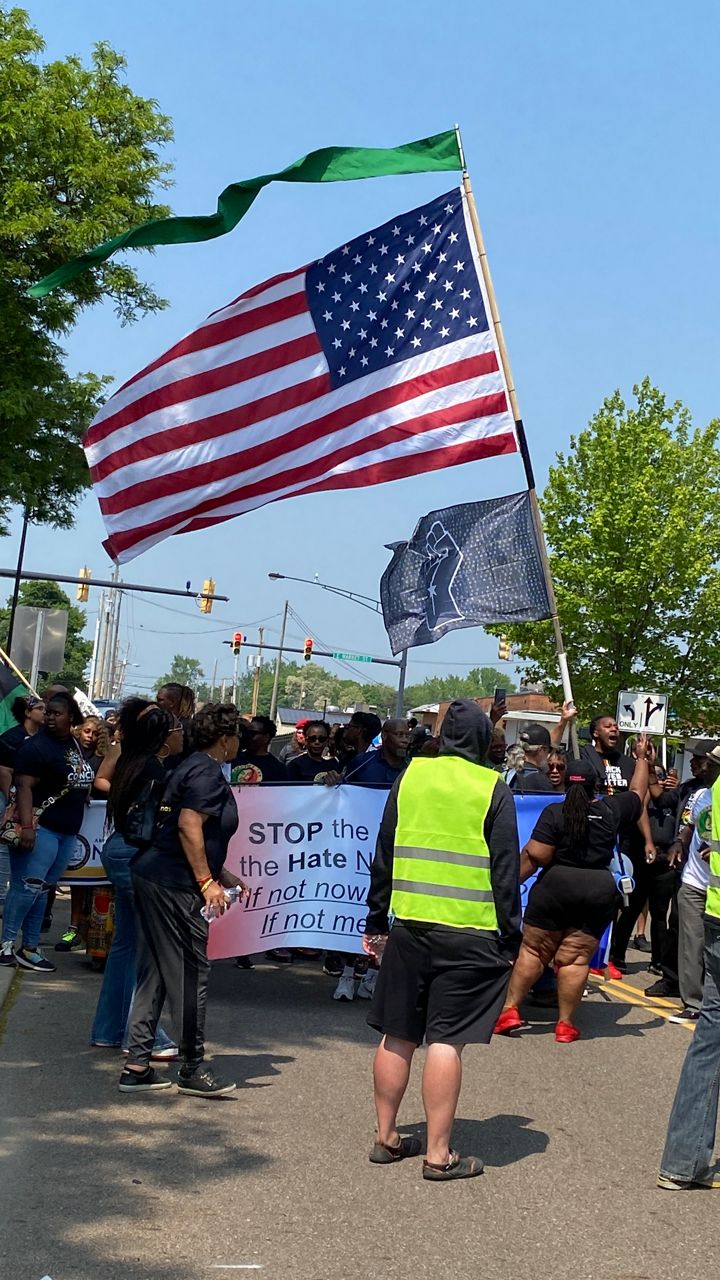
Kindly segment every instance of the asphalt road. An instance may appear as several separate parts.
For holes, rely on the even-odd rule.
[[[222,961],[213,970],[208,1030],[217,1069],[238,1079],[237,1095],[224,1101],[191,1100],[170,1092],[130,1100],[116,1091],[120,1055],[88,1047],[88,1032],[100,983],[81,954],[59,956],[59,973],[47,978],[23,974],[0,1021],[1,1094],[0,1271],[9,1280],[220,1280],[255,1272],[268,1280],[340,1280],[362,1276],[408,1279],[453,1275],[587,1280],[658,1280],[706,1274],[716,1253],[718,1209],[710,1191],[676,1194],[655,1190],[655,1175],[675,1085],[690,1033],[654,1013],[598,992],[582,1003],[583,1040],[569,1047],[554,1044],[551,1013],[540,1010],[529,1034],[467,1051],[465,1081],[455,1138],[458,1149],[485,1159],[484,1177],[457,1184],[423,1184],[419,1159],[385,1169],[366,1161],[373,1133],[370,1068],[375,1035],[365,1025],[366,1004],[338,1005],[331,1000],[333,982],[311,961],[285,968],[263,963],[247,974]],[[405,1130],[423,1132],[417,1073],[402,1112]],[[637,956],[635,986],[647,985]]]

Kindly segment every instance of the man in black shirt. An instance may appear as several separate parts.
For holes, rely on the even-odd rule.
[[[538,723],[531,723],[521,732],[519,740],[524,750],[525,759],[522,771],[516,772],[510,783],[511,789],[519,794],[530,793],[551,793],[555,791],[545,771],[552,744],[551,736],[546,727]]]
[[[259,715],[251,720],[248,729],[247,746],[236,756],[231,765],[231,779],[233,783],[244,784],[252,783],[257,784],[286,781],[286,769],[282,762],[270,753],[269,746],[277,731],[274,721],[267,716]]]
[[[329,728],[326,722],[321,720],[309,720],[305,726],[304,736],[306,751],[288,762],[286,769],[287,782],[313,783],[319,775],[332,771],[339,771],[340,765],[336,757],[326,758],[324,754],[327,748],[329,739]]]

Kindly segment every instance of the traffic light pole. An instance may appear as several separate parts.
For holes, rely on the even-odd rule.
[[[280,642],[278,649],[276,661],[271,699],[270,714],[270,719],[275,720],[277,709],[279,682],[282,656],[285,638],[289,606],[289,601],[285,600],[283,616],[281,627]],[[269,645],[264,646],[269,649],[276,647]]]

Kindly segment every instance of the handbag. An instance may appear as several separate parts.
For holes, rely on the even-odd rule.
[[[12,848],[20,848],[23,825],[19,818],[16,798],[8,806],[0,830],[0,841]],[[57,801],[69,793],[71,787],[65,787],[55,796],[48,797],[41,805],[33,808],[32,815],[32,827],[35,832],[38,827],[40,817]]]
[[[123,836],[127,843],[135,846],[139,849],[146,849],[151,845],[158,816],[160,804],[167,784],[166,780],[150,779],[143,786],[135,799],[129,806],[123,826]]]

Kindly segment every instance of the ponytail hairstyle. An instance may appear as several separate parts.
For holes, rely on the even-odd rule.
[[[588,763],[582,760],[570,759],[566,763],[565,784],[565,799],[563,803],[563,815],[565,835],[572,848],[577,851],[583,851],[587,849],[589,834],[589,811],[594,798],[596,783],[594,771]]]
[[[134,697],[126,700],[120,708],[118,721],[121,739],[121,753],[116,765],[108,796],[107,812],[109,820],[121,831],[131,804],[135,798],[136,785],[148,761],[159,754],[173,726],[173,717],[154,702],[144,698]]]

